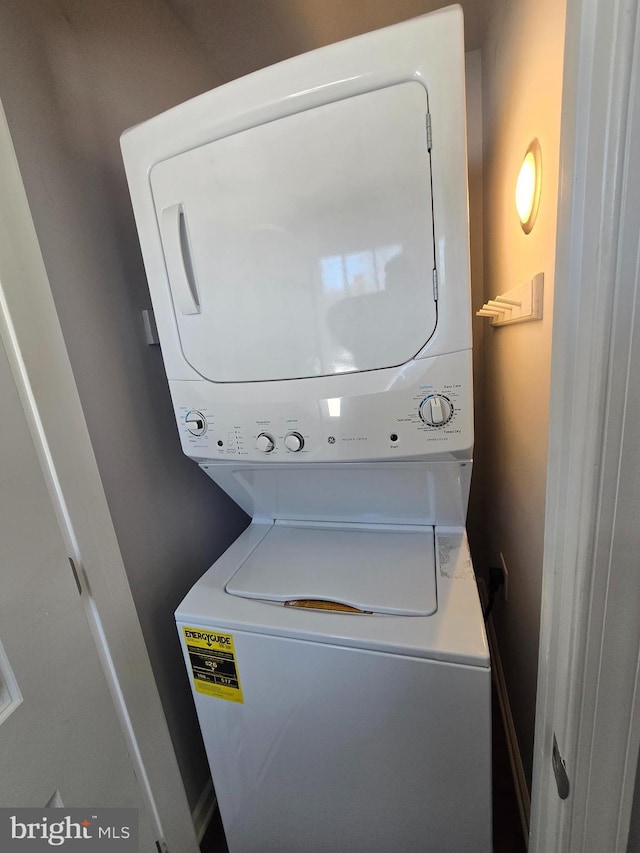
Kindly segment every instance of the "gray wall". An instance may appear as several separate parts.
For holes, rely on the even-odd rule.
[[[166,0],[167,4],[184,23],[225,82],[293,56],[450,5],[448,0],[349,0],[240,0]],[[472,52],[481,46],[489,0],[460,0],[465,15],[465,48]]]
[[[474,314],[484,304],[483,269],[483,175],[482,58],[480,49],[466,54],[467,143],[468,165],[470,250],[472,310],[475,440],[472,481],[467,524],[467,530],[475,569],[478,574],[484,575],[487,563],[486,542],[484,451],[484,351],[485,321]]]
[[[485,464],[485,521],[491,562],[497,566],[502,552],[509,572],[509,601],[497,600],[494,618],[520,748],[527,776],[531,778],[536,692],[545,503],[550,362],[553,303],[560,122],[565,4],[559,0],[493,0],[482,55],[484,160],[484,268],[485,298],[492,298],[544,271],[544,320],[496,329],[485,328],[484,344]],[[538,218],[530,235],[523,234],[513,201],[517,174],[531,140],[537,137],[542,148],[542,188]]]
[[[217,84],[219,79],[182,25],[160,0],[110,0],[5,0],[0,6],[0,97],[4,104],[73,369],[126,569],[191,805],[195,804],[209,776],[173,621],[173,611],[190,586],[240,532],[247,518],[198,468],[181,454],[159,348],[145,346],[139,312],[150,303],[119,152],[119,134],[126,128]]]

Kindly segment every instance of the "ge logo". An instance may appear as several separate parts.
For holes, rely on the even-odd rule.
[[[335,444],[336,440],[335,436],[329,436],[328,439],[327,438],[329,444]]]

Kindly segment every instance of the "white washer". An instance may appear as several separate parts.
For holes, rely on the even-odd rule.
[[[490,669],[482,617],[464,531],[420,526],[253,523],[192,589],[176,613],[230,853],[333,853],[386,853],[390,851],[490,851]],[[355,614],[289,607],[284,601],[336,601],[368,612]]]
[[[252,524],[192,589],[175,614],[231,853],[489,852],[491,848],[490,669],[483,623],[464,530],[472,462],[473,420],[462,14],[457,6],[283,62],[194,99],[123,134],[122,148],[182,449],[251,516]]]

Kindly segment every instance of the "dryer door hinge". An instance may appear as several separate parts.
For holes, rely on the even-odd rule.
[[[432,149],[432,124],[430,111],[426,113],[426,132],[427,150],[430,152]]]
[[[438,299],[438,275],[437,270],[435,267],[432,272],[433,292],[433,297],[436,302]]]

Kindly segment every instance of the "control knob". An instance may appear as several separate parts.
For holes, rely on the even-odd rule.
[[[300,452],[304,446],[304,438],[299,432],[290,432],[285,437],[284,442],[287,449],[292,452]]]
[[[190,434],[197,437],[203,436],[207,429],[207,423],[204,415],[200,412],[196,410],[190,410],[185,417],[185,423]]]
[[[433,427],[439,427],[444,425],[450,420],[453,415],[453,406],[448,398],[439,394],[434,394],[425,398],[421,403],[419,409],[419,414],[424,423]]]
[[[275,446],[275,441],[271,435],[263,432],[258,435],[256,439],[256,448],[260,451],[266,453],[272,452]]]

